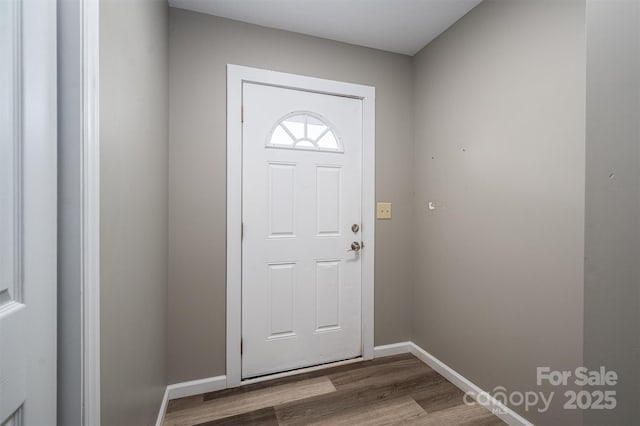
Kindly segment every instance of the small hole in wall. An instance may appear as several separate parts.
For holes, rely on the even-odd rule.
[[[466,152],[466,148],[462,148],[462,152]]]
[[[614,179],[615,177],[615,173],[610,173],[609,175],[609,179]]]

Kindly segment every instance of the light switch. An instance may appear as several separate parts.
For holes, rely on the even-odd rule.
[[[392,217],[392,203],[386,202],[378,202],[377,205],[376,218],[379,219],[391,219]]]

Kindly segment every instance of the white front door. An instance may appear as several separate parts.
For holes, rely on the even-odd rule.
[[[56,2],[47,0],[0,0],[0,425],[52,425],[56,423],[56,283],[57,152],[56,77]]]
[[[362,354],[361,290],[362,286],[361,238],[362,202],[362,100],[245,82],[243,86],[243,171],[242,312],[242,377],[247,378],[357,357]]]

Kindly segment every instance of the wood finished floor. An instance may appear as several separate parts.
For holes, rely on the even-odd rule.
[[[164,421],[164,426],[187,426],[254,425],[277,426],[312,425],[457,425],[478,425],[485,426],[506,424],[480,405],[466,406],[463,401],[464,393],[411,354],[403,354],[335,367],[278,379],[170,401]]]

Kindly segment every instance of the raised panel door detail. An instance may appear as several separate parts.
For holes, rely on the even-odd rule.
[[[271,163],[268,165],[269,199],[269,237],[292,237],[295,233],[295,190],[296,168],[296,164],[289,164]]]
[[[341,167],[329,166],[317,166],[316,171],[316,203],[317,235],[340,235],[341,202],[342,172]]]
[[[329,261],[317,261],[316,266],[316,331],[325,331],[334,330],[340,327],[340,284],[341,280],[340,273],[340,261],[335,260]]]
[[[295,281],[295,263],[283,263],[279,264],[270,264],[268,278],[268,293],[267,300],[269,305],[268,310],[269,338],[279,338],[283,337],[294,336],[294,303]]]

